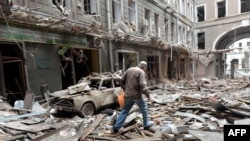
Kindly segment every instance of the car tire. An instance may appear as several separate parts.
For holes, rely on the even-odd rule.
[[[92,104],[94,103],[88,102],[84,104],[81,109],[81,117],[83,117],[92,116],[95,112],[95,106]]]

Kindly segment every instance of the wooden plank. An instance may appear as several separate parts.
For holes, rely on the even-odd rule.
[[[14,122],[9,122],[1,124],[5,127],[9,127],[8,128],[17,130],[31,132],[35,133],[36,132],[50,129],[54,128],[55,125],[54,125],[47,123],[44,122],[42,123],[31,125],[26,125],[19,122],[21,121],[18,121]]]
[[[15,120],[21,118],[33,116],[38,115],[44,114],[48,112],[49,111],[43,111],[39,112],[34,112],[26,114],[14,116],[9,116],[0,118],[0,122],[10,121],[11,120]]]
[[[140,129],[137,127],[136,126],[137,131],[143,136],[141,137],[146,137],[145,133]]]
[[[183,119],[182,119],[180,123],[177,124],[179,125],[184,125],[192,119],[192,117],[187,117]],[[196,114],[200,111],[198,110],[197,110],[192,113],[195,114]]]
[[[4,131],[5,132],[6,132],[11,135],[14,136],[15,135],[24,133],[26,131],[20,131],[12,129],[7,128],[1,125],[0,124],[0,129]],[[0,140],[1,140],[1,139],[0,138]]]
[[[129,139],[141,138],[141,135],[136,132],[138,131],[129,131],[131,132],[126,132],[128,133],[122,135],[127,138],[125,138],[126,140]]]
[[[238,97],[234,98],[242,102],[244,102],[248,104],[250,104],[250,100],[243,99]]]
[[[96,136],[92,135],[88,135],[87,139],[88,138],[97,139],[101,140],[110,141],[116,141],[119,139],[116,138],[108,137]]]
[[[24,140],[26,136],[27,135],[15,135],[17,136],[13,136],[9,139],[7,140],[9,141],[13,141]]]
[[[144,138],[142,137],[143,138],[130,139],[126,141],[161,141],[161,138],[149,137]]]
[[[178,111],[173,115],[178,116],[184,116],[197,119],[198,120],[204,123],[205,121],[205,119],[201,117],[194,114],[181,112]]]
[[[155,134],[147,130],[143,130],[144,134],[148,136],[153,137],[154,135]]]
[[[80,141],[83,141],[89,134],[95,130],[95,129],[100,123],[104,117],[104,115],[103,114],[99,114],[98,116],[97,114],[97,117],[95,121],[95,122],[92,123],[89,127],[84,130],[83,131],[80,138]]]
[[[138,128],[140,124],[141,123],[136,123],[136,124],[129,126],[125,128],[123,128],[118,132],[121,134],[123,134],[127,132],[132,129]]]
[[[156,113],[158,114],[150,115],[149,114],[149,118],[156,119],[154,118],[160,117],[164,114],[162,113]]]
[[[50,132],[39,137],[32,140],[33,141],[41,141],[41,140],[51,136],[52,135],[53,135],[59,132],[60,131],[64,130],[65,129],[69,128],[69,125],[65,125],[57,129],[52,131],[53,132]]]

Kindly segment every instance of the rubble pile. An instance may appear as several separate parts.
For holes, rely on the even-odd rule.
[[[249,86],[250,78],[232,79],[202,78],[196,81],[194,80],[188,81],[182,80],[163,83],[150,87],[151,92],[150,100],[147,100],[149,112],[149,117],[154,124],[149,130],[143,130],[142,123],[142,116],[137,106],[135,104],[130,112],[128,117],[125,122],[123,128],[117,133],[111,133],[113,123],[120,111],[120,107],[109,108],[99,111],[96,115],[82,118],[76,115],[71,118],[59,117],[52,113],[53,108],[45,104],[41,104],[38,102],[34,102],[31,109],[24,109],[16,108],[10,105],[2,97],[0,112],[0,140],[8,140],[12,141],[16,140],[49,141],[64,140],[77,141],[106,140],[110,141],[125,140],[140,140],[144,141],[155,140],[161,140],[172,141],[176,140],[193,141],[204,141],[223,140],[223,129],[224,125],[237,124],[250,124],[250,99],[249,94],[250,90]]]

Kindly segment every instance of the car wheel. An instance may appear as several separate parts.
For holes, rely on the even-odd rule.
[[[83,117],[91,116],[92,115],[95,113],[95,107],[92,103],[88,102],[84,104],[81,109],[81,113]]]

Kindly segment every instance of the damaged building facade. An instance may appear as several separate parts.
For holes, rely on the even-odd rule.
[[[246,61],[247,65],[243,65],[243,69],[248,69],[249,58],[245,58],[241,59],[235,56],[233,60],[232,58],[230,64],[225,61],[233,55],[236,55],[242,52],[247,57],[249,53],[248,49],[250,46],[249,42],[244,45],[246,46],[238,45],[234,45],[239,41],[248,38],[250,34],[249,33],[250,28],[249,23],[250,0],[198,0],[195,2],[196,16],[194,28],[195,30],[195,38],[197,43],[197,47],[200,51],[204,50],[204,54],[200,55],[200,61],[201,59],[205,60],[198,63],[196,63],[197,72],[197,76],[214,76],[220,78],[226,78],[226,69],[231,70],[229,78],[234,78],[235,69],[238,65],[242,66]],[[230,48],[230,46],[234,46],[234,49]],[[231,55],[227,57],[228,52]]]
[[[190,79],[190,74],[194,72],[194,67],[189,55],[190,49],[194,47],[193,30],[194,9],[193,0],[184,1],[182,0],[148,0],[144,1],[140,0],[80,0],[76,1],[62,0],[45,0],[41,1],[35,0],[1,0],[0,27],[0,93],[12,102],[17,99],[23,99],[27,91],[34,93],[37,99],[41,98],[40,86],[47,84],[51,91],[63,89],[78,82],[83,77],[95,72],[105,72],[109,71],[114,72],[120,70],[125,71],[128,67],[135,66],[140,60],[144,60],[148,62],[148,76],[149,84],[153,84],[164,79]]]

